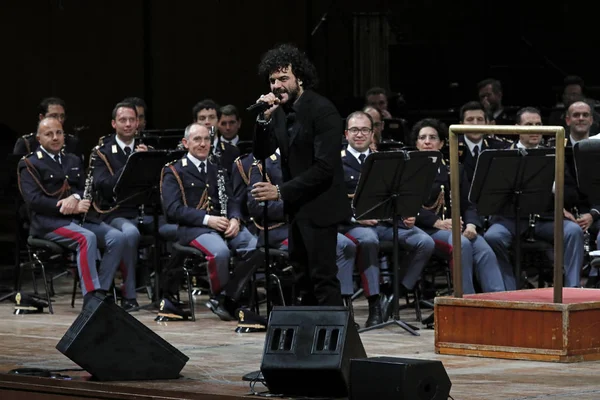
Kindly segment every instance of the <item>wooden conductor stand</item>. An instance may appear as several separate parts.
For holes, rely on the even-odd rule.
[[[454,297],[436,297],[434,306],[435,320],[435,352],[445,354],[544,361],[571,362],[600,359],[600,333],[593,323],[600,318],[600,291],[592,289],[563,288],[563,209],[565,148],[559,145],[555,151],[554,244],[554,288],[549,288],[463,295],[460,245],[453,247]],[[458,150],[458,135],[468,133],[500,134],[505,135],[534,134],[554,135],[558,144],[564,143],[565,133],[563,126],[493,126],[453,125],[449,127],[451,187],[459,187]],[[452,191],[452,221],[460,221],[460,200],[459,191]],[[453,224],[452,231],[453,243],[460,243],[461,230],[459,224]]]

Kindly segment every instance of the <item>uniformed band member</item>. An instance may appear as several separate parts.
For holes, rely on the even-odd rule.
[[[485,238],[495,253],[503,274],[506,290],[522,289],[517,284],[516,278],[513,272],[510,257],[510,249],[516,233],[515,219],[498,215],[490,217],[490,226],[485,234]],[[564,235],[564,262],[565,274],[564,287],[580,287],[581,268],[584,256],[583,237],[583,231],[575,217],[569,211],[563,210],[566,217],[563,223]],[[552,243],[554,232],[553,195],[548,210],[540,210],[533,231],[533,237]],[[582,212],[589,212],[590,206],[577,190],[575,182],[567,161],[565,167],[564,192],[564,203],[566,208],[575,204],[587,205],[587,208],[581,208]],[[517,125],[542,125],[540,112],[536,108],[528,107],[520,110],[517,114]],[[541,139],[541,135],[530,135],[520,135],[519,143],[515,144],[517,148],[537,148]],[[529,216],[525,214],[522,218],[520,235],[524,233],[529,226]],[[579,203],[582,198],[584,203]]]
[[[130,311],[139,307],[137,300],[135,274],[138,256],[138,247],[141,236],[138,227],[139,207],[118,205],[114,204],[114,188],[123,171],[129,156],[134,152],[145,151],[149,150],[146,145],[136,143],[135,135],[138,128],[137,113],[135,106],[129,103],[117,103],[112,112],[112,126],[115,130],[115,134],[102,138],[101,145],[94,150],[96,154],[94,162],[93,181],[95,190],[99,198],[94,200],[94,210],[98,212],[101,219],[125,234],[127,244],[125,248],[124,263],[120,266],[124,281],[122,299],[124,308]]]
[[[232,167],[231,176],[233,195],[241,207],[241,215],[242,221],[252,234],[256,234],[257,230],[255,225],[251,220],[248,209],[247,203],[248,193],[247,188],[250,181],[250,172],[255,159],[252,153],[248,153],[236,158]]]
[[[479,154],[483,151],[489,149],[500,149],[504,148],[509,144],[506,141],[490,137],[483,137],[486,135],[475,133],[467,133],[459,137],[458,142],[459,161],[463,165],[469,185],[472,183]],[[468,125],[488,125],[488,117],[482,104],[476,101],[465,103],[461,108],[460,113],[460,123]]]
[[[352,238],[338,232],[336,244],[336,264],[338,268],[337,277],[340,282],[342,297],[353,314],[351,298],[354,292],[353,274],[357,248]],[[282,200],[268,201],[268,226],[269,246],[275,249],[288,251],[289,224],[285,222],[284,205]],[[258,246],[264,246],[264,231],[265,227],[264,216],[264,203],[257,201],[253,196],[247,195],[248,209],[254,223],[258,230]],[[275,186],[283,183],[281,164],[281,158],[278,148],[275,153],[265,160],[268,181]],[[248,191],[258,182],[263,182],[262,165],[256,160],[251,169]]]
[[[20,191],[30,211],[31,219],[30,235],[50,240],[77,251],[77,263],[84,303],[94,291],[108,291],[112,284],[115,271],[121,260],[125,245],[123,233],[103,223],[92,222],[88,219],[80,226],[80,217],[87,212],[91,202],[82,198],[84,189],[85,173],[81,159],[74,155],[61,151],[64,144],[64,134],[61,123],[55,118],[44,118],[39,123],[36,136],[40,144],[39,148],[22,159],[18,165]],[[98,256],[97,248],[104,249],[99,272],[95,269]]]
[[[379,298],[380,294],[379,281],[379,267],[378,252],[380,240],[393,241],[393,228],[392,223],[374,220],[359,220],[353,219],[350,225],[342,225],[344,230],[359,241],[362,256],[359,265],[363,287],[369,303],[369,315],[366,326],[368,327],[382,322],[382,317]],[[348,147],[341,153],[347,192],[352,198],[356,190],[364,162],[371,153],[371,148],[373,137],[373,120],[370,115],[362,111],[358,111],[349,115],[346,121],[346,128],[345,132],[348,143]],[[420,229],[414,226],[415,217],[406,217],[399,223],[398,236],[399,247],[408,251],[408,257],[404,261],[408,267],[400,283],[400,291],[401,295],[414,288],[421,276],[423,270],[434,250],[434,242],[432,238]]]
[[[467,179],[465,170],[461,164],[460,169],[461,182],[459,188],[461,196],[461,219],[460,223],[462,228],[461,245],[463,280],[463,293],[468,294],[476,293],[473,276],[474,272],[483,292],[505,291],[505,284],[503,277],[505,271],[501,274],[496,256],[486,241],[478,232],[482,227],[482,221],[473,205],[468,198],[470,186]],[[448,166],[442,161],[435,179],[428,199],[421,209],[416,219],[416,225],[436,239],[452,245],[452,227],[450,195],[452,189],[450,185],[450,171]],[[417,148],[421,151],[434,150],[440,150],[447,138],[447,129],[440,121],[433,119],[425,119],[416,123],[413,128],[413,133]]]
[[[240,206],[232,195],[229,178],[225,174],[223,182],[219,182],[217,167],[208,160],[211,145],[209,132],[205,125],[194,123],[185,128],[185,135],[182,142],[188,153],[185,157],[164,167],[161,182],[161,193],[164,208],[169,221],[178,224],[178,239],[179,243],[197,248],[205,254],[208,262],[208,277],[212,295],[216,297],[221,294],[229,280],[229,263],[231,251],[235,251],[242,259],[249,257],[256,247],[256,240],[247,229],[240,225]],[[206,305],[222,319],[233,320],[234,318],[228,310],[218,307],[218,302],[209,301]]]
[[[62,99],[54,97],[50,97],[42,100],[42,101],[38,107],[39,113],[39,120],[49,117],[57,119],[61,124],[63,126],[66,119],[66,107],[64,102]],[[13,154],[24,155],[37,150],[39,143],[37,136],[37,132],[24,135],[17,140],[13,150]],[[64,133],[64,152],[77,155],[78,157],[82,157],[78,137]]]
[[[219,139],[216,133],[218,130],[217,124],[221,116],[220,108],[212,99],[204,99],[196,104],[193,108],[192,112],[193,116],[193,121],[205,125],[208,129],[215,128],[215,141],[212,145],[214,154],[218,155],[219,164],[231,175],[232,166],[235,159],[240,156],[240,150],[232,144]]]

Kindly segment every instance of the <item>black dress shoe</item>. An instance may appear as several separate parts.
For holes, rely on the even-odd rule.
[[[422,320],[422,324],[425,325],[426,325],[427,329],[434,329],[435,324],[434,321],[434,313],[431,314],[431,315],[426,318]]]
[[[121,302],[121,306],[124,310],[128,312],[137,311],[140,307],[136,299],[122,299]]]
[[[215,298],[210,299],[206,302],[206,306],[223,321],[231,321],[235,320],[235,319],[228,310],[226,306],[227,300],[225,296],[220,295]]]
[[[383,324],[383,319],[382,315],[381,304],[378,298],[373,301],[369,301],[369,314],[366,322],[364,327],[370,327],[376,325]]]

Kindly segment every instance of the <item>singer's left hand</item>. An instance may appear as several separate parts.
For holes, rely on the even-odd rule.
[[[251,193],[255,200],[260,201],[275,201],[278,199],[278,195],[276,186],[275,186],[270,183],[266,182],[256,182],[253,186]]]

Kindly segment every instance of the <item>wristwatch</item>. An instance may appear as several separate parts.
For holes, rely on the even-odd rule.
[[[75,193],[71,195],[75,198],[75,199],[79,201],[81,200],[81,196],[79,194]]]

